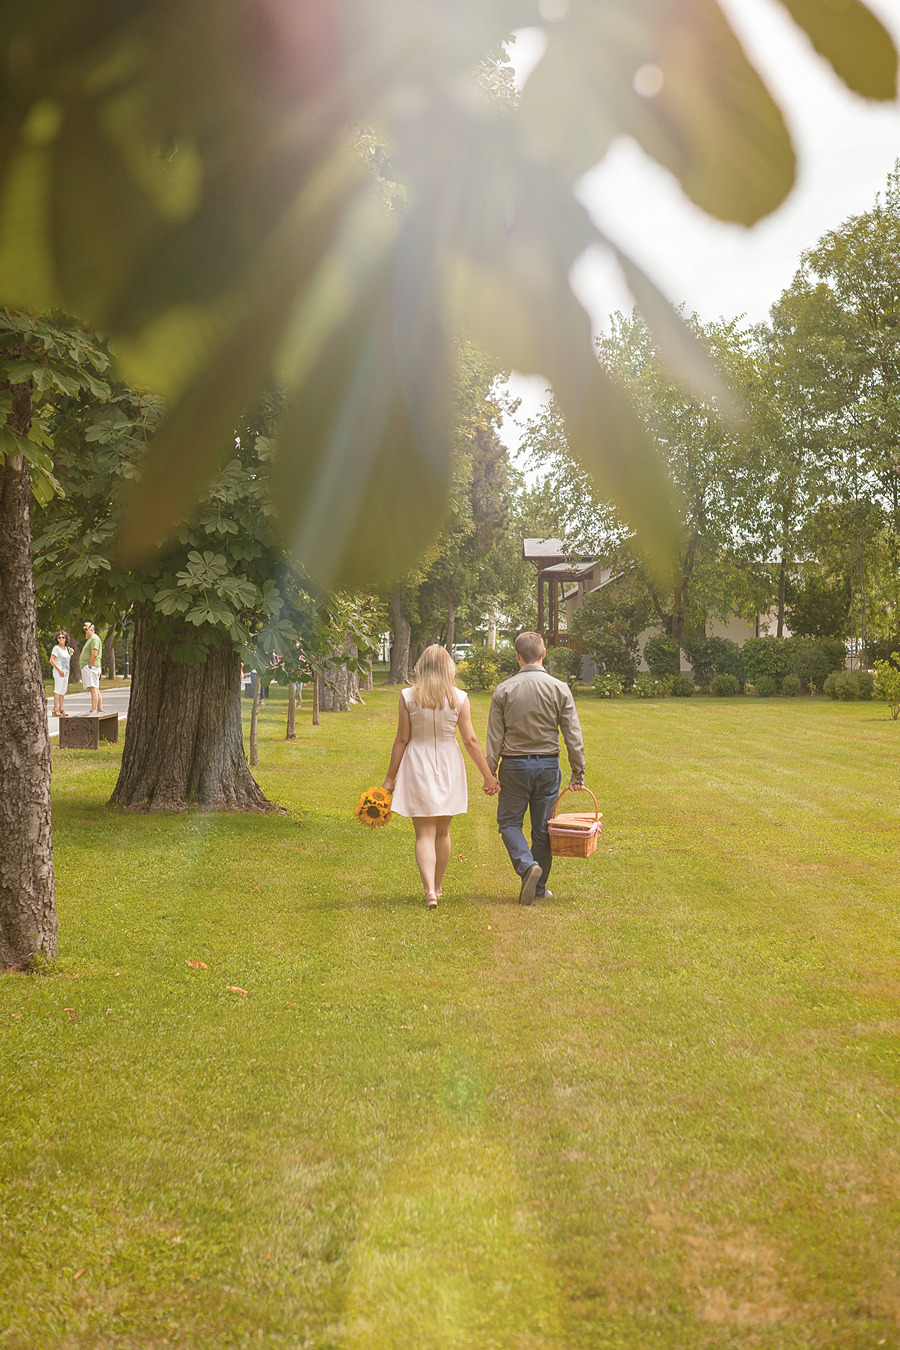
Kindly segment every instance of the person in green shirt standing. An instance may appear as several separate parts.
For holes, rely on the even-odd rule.
[[[102,697],[100,693],[100,680],[102,649],[101,639],[95,634],[93,622],[84,621],[85,640],[81,650],[81,676],[84,689],[90,691],[91,701],[91,715],[102,713]]]

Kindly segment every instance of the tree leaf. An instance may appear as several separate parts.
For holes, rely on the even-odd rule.
[[[327,337],[281,422],[274,473],[277,499],[287,539],[310,574],[332,586],[400,576],[430,542],[440,525],[448,494],[451,378],[440,307],[426,271],[414,265],[412,240],[399,244],[396,251],[367,284],[341,325]],[[412,272],[398,267],[402,257]]]
[[[780,0],[796,22],[807,34],[815,47],[829,62],[837,74],[851,89],[867,98],[886,101],[895,99],[897,95],[897,53],[891,38],[879,21],[860,0],[841,0],[840,4],[826,4],[819,0]]]
[[[614,136],[630,132],[649,153],[674,174],[689,197],[712,216],[749,225],[782,202],[794,182],[794,154],[782,116],[713,0],[614,0],[602,6],[591,0],[571,0],[568,16],[549,30],[548,49],[523,91],[519,111],[542,158],[564,163],[575,178],[600,161]],[[639,72],[658,72],[659,84],[648,97],[636,92]]]

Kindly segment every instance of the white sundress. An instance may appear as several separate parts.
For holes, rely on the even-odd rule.
[[[467,785],[465,763],[456,736],[459,715],[467,695],[462,691],[456,690],[457,706],[454,710],[445,703],[442,710],[423,709],[414,702],[412,689],[405,689],[402,694],[410,716],[411,736],[401,761],[392,801],[392,811],[407,817],[456,815],[467,812]]]
[[[66,693],[68,688],[71,656],[67,650],[55,644],[51,654],[65,673],[61,676],[55,667],[53,667],[54,692],[58,695]]]

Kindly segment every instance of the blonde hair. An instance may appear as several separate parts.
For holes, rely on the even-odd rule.
[[[413,699],[420,707],[435,710],[443,708],[445,702],[454,710],[458,703],[455,681],[456,666],[448,651],[440,645],[434,644],[425,648],[414,669],[412,691]]]

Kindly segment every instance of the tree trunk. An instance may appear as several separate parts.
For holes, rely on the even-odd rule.
[[[778,597],[777,620],[776,637],[779,639],[783,638],[785,606],[787,565],[784,550],[782,550],[780,564]]]
[[[52,847],[50,784],[51,767],[45,696],[37,645],[35,591],[33,586],[30,516],[30,472],[24,456],[15,455],[0,466],[0,726],[0,968],[25,969],[38,951],[55,958],[57,950],[57,923]],[[12,386],[13,406],[8,420],[11,430],[25,435],[31,424],[31,386],[26,382]]]
[[[447,608],[447,616],[446,650],[452,655],[453,649],[455,642],[455,604],[452,597],[448,597]]]
[[[258,715],[261,697],[261,685],[258,671],[254,684],[254,690],[251,708],[251,712],[249,736],[249,761],[250,767],[257,767],[259,763],[258,750]]]
[[[326,712],[348,712],[350,705],[350,688],[349,673],[345,666],[325,666],[325,678],[322,683],[319,702],[320,710]]]
[[[285,740],[292,740],[296,739],[295,715],[295,694],[296,686],[294,682],[289,682],[288,687],[288,707]]]
[[[312,719],[312,724],[318,726],[320,722],[319,709],[320,683],[320,675],[316,672],[313,676],[313,696]]]
[[[134,624],[132,683],[121,769],[110,803],[141,810],[183,811],[194,805],[205,809],[264,812],[278,809],[266,799],[250,773],[243,747],[238,654],[226,643],[211,649],[205,662],[182,662],[171,659],[178,635],[164,643],[149,636],[150,616],[147,605],[137,609]]]
[[[116,677],[116,626],[113,622],[103,640],[103,648],[102,667],[106,672],[106,678],[113,681]]]
[[[491,649],[496,649],[497,621],[497,616],[491,616],[488,621],[486,637],[486,646]]]
[[[373,669],[373,662],[370,656],[368,663],[368,669],[362,687],[364,691],[371,692],[374,690]]]
[[[390,669],[387,681],[387,685],[408,684],[410,677],[409,669],[410,625],[402,613],[402,605],[405,594],[405,587],[397,587],[391,592],[390,601],[392,620],[392,641]]]

